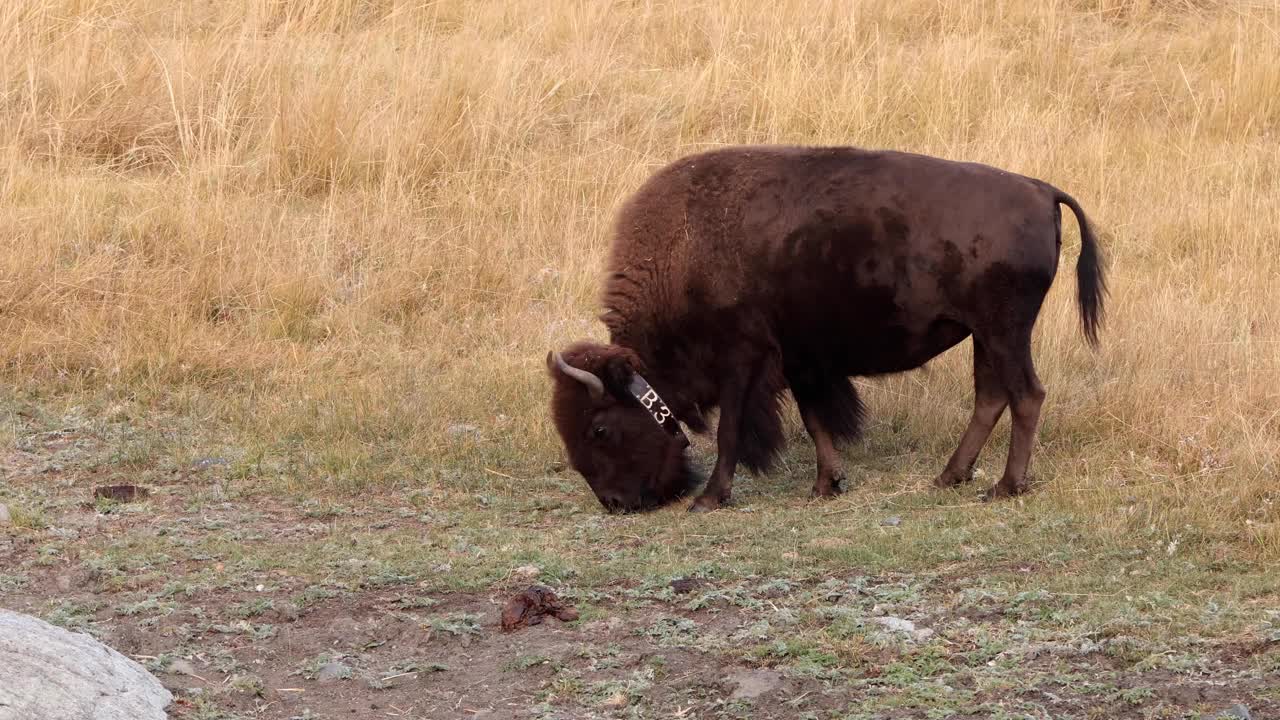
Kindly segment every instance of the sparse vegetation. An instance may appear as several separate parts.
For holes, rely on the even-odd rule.
[[[430,718],[499,701],[460,679],[486,672],[540,718],[596,715],[850,718],[896,716],[1208,718],[1240,701],[1261,717],[1280,712],[1272,675],[1280,668],[1280,485],[1280,285],[1280,204],[1280,11],[1272,1],[786,0],[777,3],[529,2],[19,0],[0,5],[0,453],[0,604],[127,646],[178,692],[180,718],[317,717],[389,703]],[[929,486],[970,414],[968,343],[917,373],[859,382],[870,411],[866,438],[844,452],[851,490],[830,503],[806,499],[815,458],[791,412],[792,447],[778,473],[735,483],[735,507],[696,519],[675,508],[644,516],[607,517],[564,463],[546,415],[545,351],[570,339],[603,336],[594,302],[613,209],[655,166],[697,148],[743,142],[851,143],[979,161],[1046,178],[1082,201],[1111,260],[1110,316],[1097,354],[1081,342],[1066,274],[1052,289],[1035,336],[1038,370],[1049,392],[1033,463],[1034,493],[1011,503],[978,504],[976,486],[942,493]],[[498,633],[493,615],[526,566],[582,611],[581,621]],[[734,699],[733,668],[779,673],[777,688]],[[152,488],[145,502],[94,501],[92,487],[123,482]],[[981,486],[1002,463],[1007,419],[981,459]],[[1064,221],[1063,268],[1073,266],[1079,241]],[[710,464],[711,443],[697,440],[698,461]]]
[[[429,621],[429,628],[433,631],[455,636],[478,635],[481,631],[480,620],[479,616],[465,613],[461,613],[444,617],[434,618]]]

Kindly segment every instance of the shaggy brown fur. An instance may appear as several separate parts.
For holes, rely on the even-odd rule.
[[[1056,275],[1060,245],[1060,203],[1074,211],[1083,244],[1077,264],[1078,303],[1085,337],[1096,345],[1106,289],[1096,241],[1081,208],[1071,197],[1044,182],[986,166],[904,153],[850,148],[734,147],[686,157],[660,170],[620,209],[603,297],[610,345],[579,343],[562,352],[565,363],[600,377],[607,392],[597,398],[547,358],[554,382],[553,417],[572,462],[608,509],[648,509],[684,496],[696,481],[684,457],[687,441],[660,428],[625,389],[635,372],[643,376],[691,431],[707,432],[705,413],[718,406],[717,462],[705,489],[691,509],[710,510],[729,500],[734,469],[739,462],[756,471],[768,469],[783,443],[778,398],[789,387],[818,452],[815,496],[838,493],[841,476],[836,445],[858,436],[864,409],[849,379],[915,369],[968,337],[974,336],[975,408],[971,422],[936,484],[946,487],[970,479],[972,465],[1004,408],[1012,408],[1013,432],[1005,473],[989,494],[994,497],[1021,493],[1044,392],[1031,361],[1031,333],[1045,295]]]

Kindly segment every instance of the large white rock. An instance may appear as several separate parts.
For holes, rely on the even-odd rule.
[[[0,609],[0,720],[165,720],[172,695],[141,665],[85,634],[71,632],[30,616]]]

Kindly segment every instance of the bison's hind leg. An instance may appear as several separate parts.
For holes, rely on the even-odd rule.
[[[1008,395],[1012,423],[1010,445],[1004,473],[999,482],[988,491],[986,500],[1018,495],[1026,491],[1026,477],[1042,406],[1046,392],[1037,375],[1032,360],[1030,327],[1021,332],[1014,334],[996,355],[998,371]]]
[[[837,450],[837,444],[857,438],[860,434],[865,408],[848,378],[841,377],[822,382],[804,381],[792,384],[792,391],[805,426],[814,443],[817,459],[817,475],[812,492],[813,497],[827,497],[839,494],[843,489],[844,476]]]
[[[1012,428],[1009,451],[1004,474],[998,483],[984,497],[992,499],[1016,495],[1025,491],[1025,478],[1045,391],[1036,374],[1031,358],[1030,326],[1005,334],[974,336],[974,375],[975,397],[973,414],[956,450],[935,482],[938,487],[951,487],[972,480],[972,468],[995,425],[1007,407],[1012,412]]]
[[[974,408],[967,427],[956,449],[943,470],[933,483],[941,488],[948,488],[973,480],[973,467],[992,431],[1008,404],[1008,395],[994,358],[986,343],[975,336],[973,342]]]
[[[994,295],[984,299],[987,312],[981,313],[973,328],[974,349],[975,405],[973,418],[958,447],[939,480],[939,484],[948,484],[965,478],[995,423],[1007,406],[1011,415],[1011,436],[1004,474],[987,495],[988,499],[1017,495],[1025,491],[1025,480],[1045,392],[1033,365],[1031,343],[1034,324],[1052,275],[1025,273],[1014,277],[1014,287],[1023,288],[1022,297],[1005,298]]]

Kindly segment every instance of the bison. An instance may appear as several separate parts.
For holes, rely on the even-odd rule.
[[[1107,289],[1098,244],[1082,209],[1072,197],[1043,181],[984,165],[902,152],[840,147],[738,146],[686,156],[655,172],[618,212],[602,299],[610,343],[579,342],[547,356],[553,421],[571,462],[608,512],[650,510],[688,496],[701,481],[688,459],[689,441],[680,424],[697,433],[708,433],[707,413],[718,407],[717,462],[690,511],[711,511],[728,502],[737,464],[757,472],[768,470],[784,443],[779,399],[789,389],[817,453],[814,497],[837,494],[843,477],[836,446],[858,436],[865,411],[850,378],[903,372],[917,368],[972,335],[975,401],[968,427],[935,484],[945,488],[969,481],[976,458],[1006,406],[1012,411],[1011,441],[1003,476],[984,496],[989,499],[1021,494],[1045,391],[1034,369],[1031,348],[1033,326],[1057,271],[1061,242],[1061,203],[1073,211],[1083,240],[1076,268],[1078,308],[1086,341],[1095,348]]]

